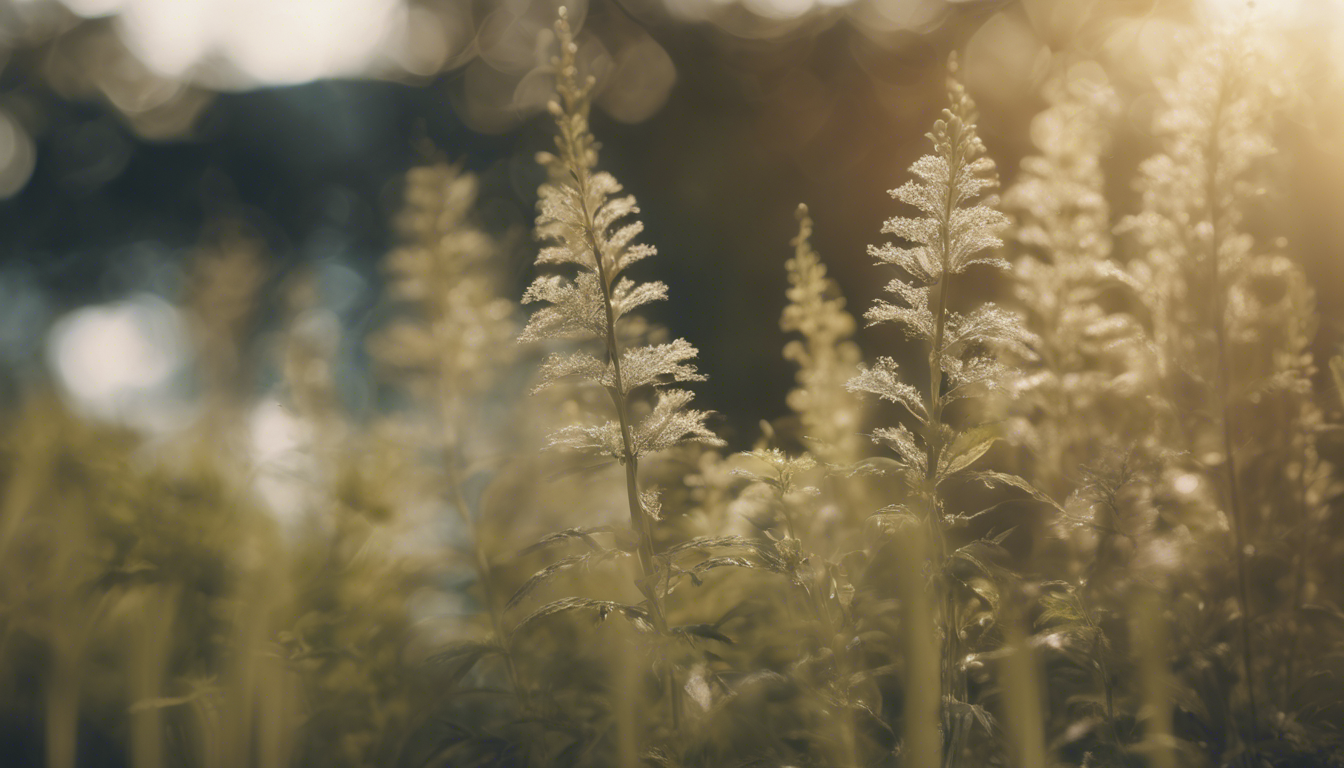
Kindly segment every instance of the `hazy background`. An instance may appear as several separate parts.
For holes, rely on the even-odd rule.
[[[190,349],[174,310],[191,251],[222,221],[241,221],[264,239],[273,261],[272,284],[301,267],[316,269],[323,300],[344,325],[341,386],[356,415],[376,408],[365,361],[364,334],[379,320],[379,261],[393,243],[401,175],[431,147],[483,176],[482,218],[494,232],[515,238],[508,270],[519,293],[532,274],[529,228],[539,173],[532,156],[549,145],[550,122],[537,113],[550,89],[538,36],[556,15],[554,0],[4,0],[0,6],[0,390],[9,396],[49,375],[85,410],[153,429],[173,428],[191,394],[184,383]],[[904,181],[908,164],[925,150],[922,135],[943,104],[943,62],[953,48],[963,52],[967,81],[982,110],[981,134],[1008,181],[1029,145],[1040,83],[1078,61],[1095,59],[1108,69],[1127,106],[1109,168],[1116,206],[1125,206],[1136,164],[1151,151],[1152,78],[1169,70],[1185,27],[1238,17],[1248,4],[1230,0],[596,0],[569,4],[583,28],[583,58],[600,78],[595,131],[604,144],[602,163],[640,199],[648,241],[662,254],[647,270],[670,284],[672,298],[654,316],[698,346],[709,380],[697,402],[728,415],[718,427],[741,445],[759,419],[779,416],[792,379],[778,326],[795,204],[808,202],[817,223],[816,245],[859,313],[889,277],[869,264],[865,245],[882,241],[881,220],[901,211],[884,193]],[[1298,41],[1298,90],[1285,98],[1279,186],[1266,202],[1288,229],[1256,232],[1267,245],[1282,235],[1316,282],[1324,316],[1321,350],[1333,350],[1341,338],[1344,159],[1340,109],[1344,0],[1259,0],[1255,23],[1279,25]],[[867,357],[890,353],[900,342],[896,332],[876,329],[859,335]],[[278,301],[255,335],[278,319]]]

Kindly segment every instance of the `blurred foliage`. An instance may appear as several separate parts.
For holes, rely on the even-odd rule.
[[[167,766],[1344,766],[1344,360],[1331,353],[1330,304],[1337,290],[1303,212],[1338,204],[1326,185],[1297,185],[1332,122],[1326,46],[1300,46],[1304,30],[1274,24],[1202,24],[1193,4],[741,4],[576,7],[556,21],[547,3],[490,7],[438,62],[400,63],[417,76],[464,67],[454,104],[474,129],[502,130],[544,105],[556,138],[537,169],[475,172],[425,143],[389,202],[395,242],[381,262],[378,298],[362,294],[375,280],[321,251],[274,254],[277,237],[242,207],[225,206],[156,294],[76,311],[51,330],[50,371],[15,363],[13,395],[0,413],[0,754],[9,765]],[[636,122],[658,108],[618,85],[672,88],[648,29],[678,39],[685,18],[714,22],[712,63],[750,95],[759,124],[742,132],[685,137],[686,169],[658,144],[598,145],[609,118]],[[890,185],[892,242],[870,246],[888,291],[864,316],[905,333],[857,329],[846,284],[878,285],[825,232],[848,229],[878,201],[847,207],[879,174]],[[793,240],[713,181],[787,156],[820,194],[797,214]],[[126,33],[119,20],[78,21],[79,7],[30,4],[15,45],[54,68],[81,38]],[[776,415],[724,442],[725,417],[688,406],[714,383],[766,356],[778,359],[734,385]],[[542,273],[524,290],[517,228],[497,217],[501,173],[510,187],[538,184],[536,268]],[[651,258],[662,235],[771,254],[770,279],[743,280],[752,262]],[[684,313],[677,276],[701,269],[734,309]],[[891,122],[930,124],[931,154],[914,160],[875,138]],[[823,150],[850,113],[838,101],[886,104],[839,149]],[[828,95],[816,68],[862,68],[864,97]],[[676,198],[738,233],[674,233]],[[212,65],[183,68],[172,99],[206,98]],[[632,181],[646,162],[686,172],[647,194]],[[1007,104],[1017,98],[1040,112],[1012,129]],[[417,4],[444,31],[458,6]],[[940,65],[946,47],[963,49],[946,90]],[[947,91],[941,117],[926,109],[925,91]],[[644,306],[668,299],[671,330]],[[651,211],[643,213],[608,168],[620,174]]]

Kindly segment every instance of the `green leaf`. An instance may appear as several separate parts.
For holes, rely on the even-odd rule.
[[[604,549],[591,535],[595,534],[616,532],[615,526],[608,526],[584,527],[574,527],[552,533],[520,551],[519,556],[530,554],[553,544],[575,539],[582,541],[594,550]]]
[[[1012,573],[998,563],[1008,557],[1007,553],[997,542],[982,539],[968,543],[953,553],[952,558],[962,560],[970,564],[992,579],[998,579],[1011,578]]]
[[[993,471],[975,471],[962,476],[966,478],[978,480],[991,487],[997,484],[1010,486],[1026,492],[1034,499],[1050,506],[1061,513],[1065,513],[1065,509],[1057,502],[1022,477],[1012,474]]]
[[[435,677],[436,682],[449,689],[454,688],[479,661],[488,655],[506,652],[500,646],[489,643],[473,642],[462,642],[451,646],[443,651],[432,655],[425,660],[424,665]]]
[[[957,580],[983,600],[992,613],[997,613],[1000,606],[1000,595],[999,591],[991,579],[974,578],[967,581]]]
[[[762,558],[769,566],[783,566],[771,550],[771,542],[739,536],[730,535],[721,536],[698,537],[672,546],[663,551],[662,556],[670,557],[686,552],[696,550],[731,549],[747,549],[752,551]]]
[[[1067,629],[1083,624],[1086,618],[1077,596],[1073,591],[1069,590],[1065,592],[1048,592],[1041,595],[1040,602],[1043,610],[1036,620],[1037,626],[1049,624],[1057,624]]]
[[[1001,438],[994,427],[985,425],[960,433],[944,453],[939,470],[939,480],[950,477],[966,469],[983,455]]]
[[[505,606],[505,610],[510,610],[539,587],[552,579],[561,572],[577,568],[587,568],[596,563],[602,563],[629,555],[625,552],[604,549],[597,552],[571,556],[561,559],[534,574],[512,595]]]
[[[606,601],[580,597],[567,597],[544,605],[522,620],[513,630],[514,636],[538,620],[561,613],[579,610],[592,610],[598,613],[597,621],[602,621],[615,612],[627,619],[638,631],[649,633],[656,631],[649,620],[647,612],[640,608],[611,601]]]
[[[670,630],[674,633],[687,638],[696,637],[715,640],[730,645],[734,643],[732,639],[718,630],[717,625],[703,624],[694,624],[675,627]]]
[[[874,678],[898,673],[905,665],[893,663],[859,671],[851,674],[848,679],[848,687],[852,688]]]

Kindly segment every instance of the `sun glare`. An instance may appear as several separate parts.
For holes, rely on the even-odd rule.
[[[158,297],[143,296],[125,301],[77,310],[56,323],[49,337],[48,355],[62,387],[80,408],[99,417],[150,426],[173,420],[176,416],[176,399],[169,396],[173,381],[186,362],[188,345],[177,310]]]
[[[1315,25],[1324,22],[1335,24],[1344,14],[1344,1],[1340,0],[1203,0],[1203,5],[1207,14],[1215,19],[1237,21],[1248,18],[1254,22],[1262,22],[1280,26],[1290,26]]]
[[[166,77],[186,78],[206,69],[206,78],[223,87],[294,84],[321,78],[362,75],[406,35],[406,7],[400,0],[145,0],[63,0],[73,12],[89,17],[114,15],[127,45],[149,68]]]

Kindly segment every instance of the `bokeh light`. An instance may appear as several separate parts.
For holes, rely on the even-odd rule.
[[[77,13],[88,16],[116,15],[116,23],[129,48],[157,74],[175,78],[198,78],[219,88],[299,83],[318,78],[366,74],[384,50],[402,44],[407,33],[405,6],[398,0],[287,0],[278,3],[265,0],[72,0],[66,4]]]
[[[143,295],[122,301],[79,309],[59,319],[50,331],[47,355],[61,387],[78,409],[104,419],[123,422],[136,427],[160,430],[181,426],[185,407],[178,377],[189,360],[189,346],[178,310],[158,297]]]
[[[300,765],[639,765],[743,765],[1224,765],[1254,762],[1248,749],[1332,750],[1344,766],[1343,695],[1303,705],[1292,681],[1343,680],[1344,467],[1344,216],[1344,0],[0,0],[0,660],[0,763],[22,765]],[[518,341],[537,297],[626,237],[658,256],[555,292],[556,339]],[[701,412],[655,407],[660,386],[683,381]],[[943,761],[911,747],[919,729],[950,739]],[[1018,731],[1038,742],[1038,759],[1004,757]],[[1013,704],[1039,715],[1028,728],[999,713]],[[905,264],[913,283],[872,263],[885,255]],[[1274,55],[1238,48],[1268,31]],[[1172,628],[1172,653],[1143,641]],[[906,725],[943,707],[942,724]],[[1128,605],[1153,604],[1126,628]],[[1290,670],[1299,633],[1305,666]]]
[[[33,172],[36,161],[35,148],[31,137],[27,131],[9,112],[0,109],[0,200],[11,197],[22,189]]]

